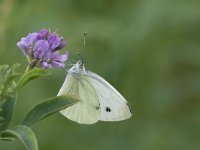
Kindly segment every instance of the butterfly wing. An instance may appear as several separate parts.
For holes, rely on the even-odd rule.
[[[69,119],[79,123],[82,124],[92,124],[96,122],[100,119],[100,112],[99,105],[98,96],[94,88],[85,76],[81,74],[74,74],[69,72],[58,94],[59,95],[71,95],[79,99],[81,101],[76,104],[72,106],[61,111],[59,112]]]
[[[84,74],[95,89],[97,93],[99,100],[101,113],[100,120],[103,121],[118,121],[127,119],[131,117],[132,113],[131,111],[128,103],[122,95],[110,84],[104,79],[98,75],[90,71],[86,71]]]

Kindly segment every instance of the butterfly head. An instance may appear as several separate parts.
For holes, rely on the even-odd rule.
[[[85,71],[85,69],[84,64],[82,60],[79,60],[75,63],[77,64],[74,64],[70,70],[69,71],[69,72],[76,73],[80,73]]]

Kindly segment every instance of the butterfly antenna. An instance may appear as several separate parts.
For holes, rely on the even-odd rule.
[[[84,48],[86,45],[86,36],[87,34],[85,29],[83,41]]]
[[[83,45],[85,49],[86,41],[86,36],[87,34],[85,29],[83,39]],[[81,64],[84,65],[84,63],[83,59],[78,51],[77,54],[80,58]]]
[[[77,52],[77,54],[80,58],[81,63],[83,66],[84,62],[79,52]]]

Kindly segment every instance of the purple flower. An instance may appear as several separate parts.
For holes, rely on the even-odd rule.
[[[43,29],[36,33],[31,33],[26,37],[22,38],[20,42],[17,43],[17,45],[21,50],[25,56],[27,56],[30,63],[31,65],[31,62],[34,62],[35,66],[43,68],[62,67],[66,66],[65,65],[64,63],[68,58],[68,53],[66,52],[62,55],[60,55],[58,51],[62,49],[66,44],[66,42],[63,37],[60,37],[55,33],[47,31],[49,30]]]

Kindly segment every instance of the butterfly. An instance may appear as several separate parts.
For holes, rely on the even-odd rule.
[[[104,79],[98,75],[88,70],[86,70],[82,61],[83,60],[79,60],[69,69],[65,80],[61,88],[58,93],[58,95],[70,95],[80,100],[79,102],[65,109],[60,111],[60,113],[69,119],[78,123],[83,124],[91,124],[95,123],[100,120],[101,121],[119,121],[127,119],[131,117],[132,113],[128,103],[122,95],[110,84]]]

